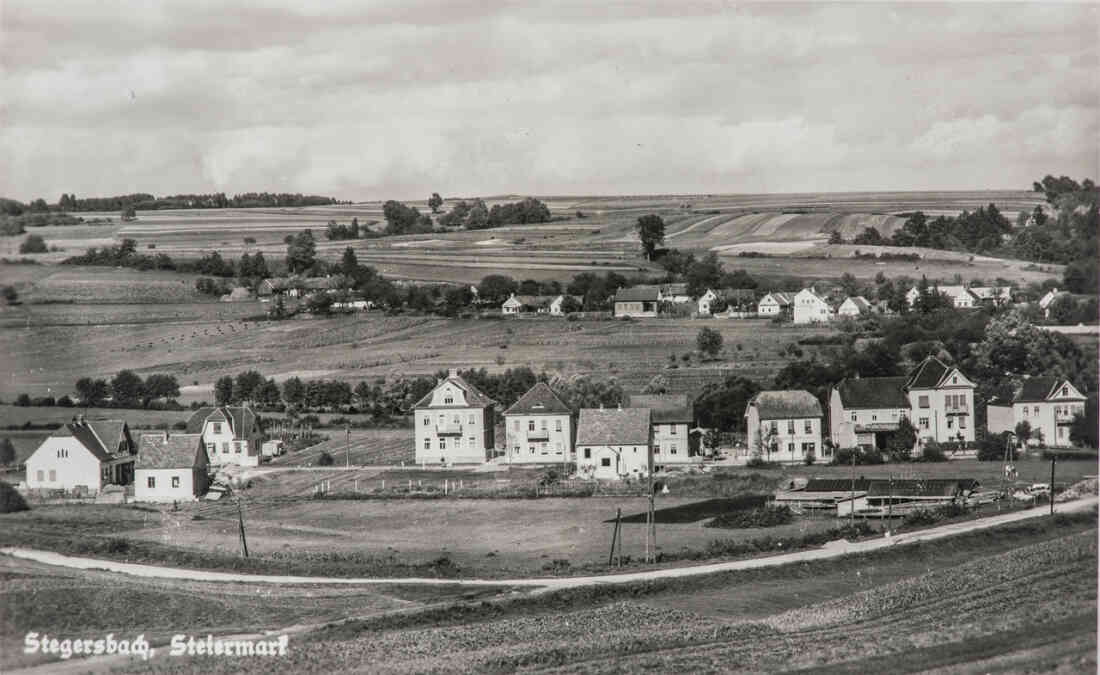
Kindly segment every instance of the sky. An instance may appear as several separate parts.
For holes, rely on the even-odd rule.
[[[1098,178],[1100,157],[1100,6],[1095,3],[750,4],[727,2],[505,2],[493,0],[325,2],[148,2],[0,0],[0,195],[25,201],[144,192],[160,195],[200,192],[288,191],[364,200],[512,194],[558,195],[801,192],[885,190],[1024,189],[1047,173]]]

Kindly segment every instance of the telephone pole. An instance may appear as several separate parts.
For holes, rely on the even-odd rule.
[[[851,470],[851,483],[850,506],[850,526],[854,527],[855,495],[855,479],[856,453],[856,449],[853,449],[852,453]]]
[[[345,426],[346,436],[346,468],[350,468],[350,423]]]
[[[648,469],[648,502],[647,535],[647,556],[651,556],[653,562],[656,562],[656,534],[654,504],[654,495],[653,474],[654,466],[653,447],[651,442],[648,447],[647,457]]]
[[[246,539],[245,528],[243,521],[243,516],[240,496],[237,497],[237,502],[239,525],[239,535],[243,556],[247,559],[249,556]]]

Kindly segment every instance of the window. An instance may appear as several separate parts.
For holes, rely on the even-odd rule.
[[[929,397],[926,395],[919,395],[918,398],[918,404],[920,408],[929,408]]]
[[[151,476],[150,475],[147,479],[147,487],[150,488],[155,488],[155,477]]]
[[[654,447],[654,454],[658,454],[661,452],[661,448],[660,444],[655,444]]]
[[[948,430],[949,429],[953,429],[954,427],[953,422],[953,418],[948,416],[946,422]]]
[[[957,376],[953,376],[952,379],[952,384],[956,384],[958,383]]]
[[[1057,435],[1059,439],[1063,439],[1065,435],[1065,427],[1063,426],[1058,426],[1057,429]]]
[[[458,415],[454,415],[452,421],[455,426],[461,425],[460,424],[460,418]]]
[[[965,429],[966,427],[966,416],[960,416],[958,419],[958,425],[960,429]]]
[[[590,459],[591,457],[591,449],[589,448],[585,448],[584,451],[584,458],[586,459]]]
[[[676,435],[677,433],[675,424],[671,424],[670,423],[669,428],[670,435]]]
[[[610,458],[608,457],[603,457],[605,458],[601,458],[601,465],[604,467],[610,467]]]
[[[541,431],[547,431],[547,421],[544,419],[540,421],[540,427]]]
[[[531,432],[535,431],[535,424],[534,420],[529,420],[528,423],[528,431],[532,431]]]
[[[813,432],[812,425],[812,420],[804,420],[804,433],[809,434]]]
[[[852,412],[851,415],[851,420],[852,422],[856,422],[857,420],[857,414],[856,412]]]
[[[439,438],[439,449],[446,449],[446,439],[444,438]]]
[[[430,417],[426,415],[423,419],[423,425],[427,427],[430,423]]]
[[[56,470],[49,470],[49,481],[52,482],[56,482]]]
[[[877,414],[873,413],[872,414],[871,418],[872,422],[878,421],[877,420]]]
[[[38,470],[37,473],[37,481],[41,483],[42,482],[44,482],[44,471],[42,470]]]
[[[793,419],[787,421],[787,433],[792,436],[795,432],[795,423]]]
[[[216,453],[215,444],[213,443],[207,443],[206,446],[207,446],[207,450],[208,456],[212,456]]]
[[[674,454],[673,455],[677,454],[677,445],[673,443],[670,447],[670,454]]]
[[[228,454],[229,452],[229,442],[227,441],[223,441],[222,444],[222,453],[224,454]]]
[[[561,432],[562,430],[562,422],[559,418],[555,423],[555,431],[557,432]]]
[[[560,442],[556,442],[556,448],[555,446],[556,454],[560,455],[564,453],[563,452],[562,443],[559,441]]]
[[[793,454],[794,454],[795,448],[795,444],[793,443],[788,443],[787,445],[787,449],[788,453]]]
[[[1035,405],[1037,406],[1033,406],[1033,414],[1036,416],[1040,415],[1039,414],[1039,406]]]
[[[919,420],[919,428],[928,430],[929,426],[929,418],[925,417],[921,417]]]
[[[432,440],[428,437],[425,437],[423,446],[425,450],[429,450],[430,448],[430,440]]]
[[[776,421],[772,421],[771,424],[771,432],[774,436],[774,434],[778,434],[778,424]]]
[[[468,418],[468,424],[472,425],[476,424],[475,416],[474,414],[470,414]]]
[[[1023,415],[1026,419],[1029,415],[1029,410],[1027,406],[1023,406],[1022,411]]]
[[[476,447],[475,437],[473,436],[472,436],[468,438],[468,447],[472,449]]]
[[[1063,386],[1061,394],[1064,397],[1068,396],[1068,387]]]
[[[242,443],[238,441],[235,441],[233,445],[234,445],[234,451],[236,454],[240,454],[242,449],[242,447],[241,449]]]
[[[448,393],[445,393],[444,402],[445,405],[449,405],[453,404],[453,397],[450,392],[446,392]]]
[[[222,432],[222,426],[220,422],[217,422],[213,423],[213,433],[217,434],[221,434]]]
[[[172,476],[171,480],[171,484],[172,488],[179,488],[180,486],[180,477],[178,476]]]
[[[548,453],[548,444],[547,442],[543,442],[539,444],[540,446],[540,454],[543,455],[547,455]]]

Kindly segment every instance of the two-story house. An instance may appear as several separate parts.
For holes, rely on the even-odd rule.
[[[195,411],[187,422],[186,434],[201,434],[211,465],[216,466],[231,464],[249,467],[259,466],[262,455],[262,435],[255,412],[248,405],[234,406],[202,407]]]
[[[136,500],[158,502],[193,501],[205,493],[209,484],[207,451],[201,434],[171,434],[161,432],[141,435],[134,485],[134,496]]]
[[[793,308],[792,295],[785,292],[770,292],[763,297],[757,304],[757,313],[762,317],[772,318],[779,317],[791,317]]]
[[[904,389],[908,377],[881,377],[861,378],[844,378],[830,391],[830,439],[837,448],[861,447],[873,449],[884,449],[889,435],[898,430],[901,420],[909,417],[910,403]]]
[[[451,369],[448,376],[438,382],[436,387],[413,406],[415,455],[416,462],[422,464],[484,463],[489,458],[494,446],[495,402]]]
[[[619,317],[652,318],[658,316],[660,300],[661,298],[659,286],[643,285],[626,288],[622,288],[617,291],[613,300],[614,316]]]
[[[771,461],[790,464],[805,462],[808,456],[827,457],[822,441],[822,427],[823,413],[819,401],[809,392],[802,390],[773,390],[759,392],[748,402],[745,413],[748,445],[751,453]]]
[[[507,461],[513,464],[533,464],[560,463],[573,460],[573,417],[571,408],[544,382],[538,382],[504,412]]]
[[[958,441],[962,442],[975,441],[974,416],[974,390],[976,385],[956,368],[943,363],[933,356],[928,356],[912,371],[904,387],[910,403],[910,415],[920,442],[930,439],[940,442]]]
[[[816,292],[814,287],[801,289],[793,298],[793,323],[798,324],[821,323],[831,321],[834,315],[834,310],[828,301]]]
[[[701,461],[698,450],[698,437],[690,434],[694,419],[693,405],[687,394],[632,394],[625,397],[624,405],[628,408],[641,409],[649,409],[652,427],[651,442],[656,470],[672,465],[678,465]]]
[[[1021,422],[1028,422],[1032,430],[1033,439],[1042,441],[1046,446],[1063,447],[1072,445],[1070,439],[1070,427],[1075,416],[1079,414],[1084,414],[1086,398],[1069,380],[1052,377],[1032,377],[1025,381],[1013,399],[1012,403],[1013,419],[1016,426]],[[1020,439],[1022,443],[1030,439]]]
[[[619,479],[625,476],[648,476],[651,435],[650,409],[644,408],[586,409],[579,410],[576,446],[578,472],[581,476],[602,479]]]
[[[138,449],[125,422],[120,420],[98,420],[86,421],[81,415],[49,435],[25,461],[27,488],[78,491],[91,495],[97,494],[109,485],[129,485],[133,482],[135,460]]]

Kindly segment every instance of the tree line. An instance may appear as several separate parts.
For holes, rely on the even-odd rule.
[[[74,194],[62,194],[56,206],[57,210],[80,211],[119,211],[129,208],[137,210],[238,208],[273,207],[298,207],[340,204],[339,200],[331,197],[290,193],[251,192],[228,196],[223,192],[204,194],[181,194],[159,197],[146,193],[138,193],[106,197],[79,198]],[[31,203],[34,208],[41,209],[45,200],[38,199]]]

